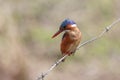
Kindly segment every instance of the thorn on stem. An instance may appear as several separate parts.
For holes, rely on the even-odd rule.
[[[65,59],[63,59],[62,62],[65,62]]]
[[[56,61],[55,63],[57,67],[58,63],[58,62]]]
[[[106,29],[106,32],[108,32],[110,28],[108,27],[104,28]]]
[[[44,76],[45,77],[43,73],[42,73],[40,77],[37,78],[37,80],[44,80]]]
[[[42,80],[44,80],[44,76],[45,77],[42,72],[41,76]]]

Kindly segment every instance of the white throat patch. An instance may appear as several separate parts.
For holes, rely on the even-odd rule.
[[[76,24],[72,24],[71,27],[77,27],[77,25]]]

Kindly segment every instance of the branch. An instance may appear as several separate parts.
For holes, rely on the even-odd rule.
[[[100,38],[106,33],[116,24],[119,22],[120,22],[120,18],[118,19],[108,26],[106,27],[105,28],[98,36],[91,38],[91,39],[84,42],[77,47],[77,51],[78,50],[83,46],[96,40]],[[50,71],[52,71],[56,66],[57,68],[57,64],[58,66],[64,59],[68,57],[68,55],[66,55],[64,56],[54,63],[46,72],[41,74],[42,75],[38,77],[37,80],[44,80],[45,76],[47,76]]]
[[[44,80],[44,78],[47,74],[48,76],[48,73],[54,69],[56,66],[57,68],[57,65],[61,63],[68,55],[66,55],[64,56],[54,63],[46,72],[41,74],[41,76],[36,79],[39,80]]]
[[[108,26],[106,27],[105,28],[98,36],[94,37],[89,40],[86,41],[78,46],[77,50],[83,46],[98,39],[100,38],[107,32],[116,24],[119,22],[120,22],[120,18],[118,19]]]

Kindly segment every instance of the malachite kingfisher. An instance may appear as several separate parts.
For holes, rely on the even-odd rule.
[[[61,45],[61,52],[63,55],[67,55],[66,54],[70,56],[71,54],[75,53],[75,52],[77,48],[80,43],[81,39],[81,33],[78,27],[77,26],[77,25],[74,21],[69,19],[65,19],[61,24],[59,28],[58,32],[57,32],[51,37],[53,38],[60,34],[61,32],[65,31],[65,32],[62,38]]]

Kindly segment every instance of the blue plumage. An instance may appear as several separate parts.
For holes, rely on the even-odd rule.
[[[73,20],[67,19],[65,19],[60,26],[60,27],[65,28],[67,25],[71,25],[76,24]]]

